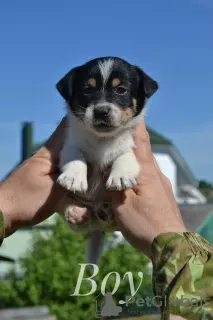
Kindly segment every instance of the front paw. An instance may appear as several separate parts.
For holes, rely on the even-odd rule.
[[[128,165],[127,168],[119,169],[117,167],[117,170],[112,170],[112,171],[107,181],[106,185],[107,189],[114,190],[121,190],[135,187],[137,185],[137,181],[139,174],[140,170],[139,166],[135,166],[135,167],[128,170]]]
[[[74,192],[79,192],[84,193],[87,191],[88,187],[87,176],[80,171],[69,172],[71,173],[65,171],[65,172],[61,174],[58,178],[57,182],[63,187],[68,190]]]

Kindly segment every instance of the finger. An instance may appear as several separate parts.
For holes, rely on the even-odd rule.
[[[63,145],[65,131],[66,121],[66,117],[64,117],[56,129],[46,142],[38,151],[38,152],[45,153],[45,156],[48,157],[56,159]]]
[[[62,188],[59,184],[55,183],[52,188],[51,192],[48,198],[45,202],[36,213],[34,217],[29,220],[29,225],[34,225],[41,222],[45,220],[55,213],[55,212],[59,212],[59,209],[64,202],[66,201],[67,195],[67,191]]]
[[[133,196],[135,196],[135,192],[131,189],[125,189],[127,190],[117,191],[111,191],[110,193],[112,201],[113,208],[116,210],[118,207],[125,204],[132,199]]]
[[[154,156],[153,155],[153,159],[155,166],[160,178],[164,188],[169,196],[172,196],[173,199],[173,194],[172,185],[169,179],[164,175],[160,169],[158,164]]]
[[[156,160],[154,156],[153,155],[153,159],[158,173],[162,183],[162,185],[168,197],[173,208],[176,212],[176,213],[180,220],[182,220],[182,219],[179,208],[178,209],[177,203],[175,199],[172,187],[172,185],[169,179],[162,173]]]
[[[135,145],[135,149],[134,151],[139,163],[141,169],[140,173],[136,190],[134,190],[136,194],[140,195],[141,193],[141,189],[140,187],[149,181],[155,179],[159,179],[157,170],[154,161],[151,146],[149,134],[146,128],[144,120],[142,120],[140,124],[134,129],[133,134]]]
[[[160,168],[154,156],[153,155],[153,160],[157,171],[159,175],[159,179],[160,178],[164,188],[168,195],[170,196],[172,195],[173,197],[173,192],[171,183],[168,178],[164,175],[160,169]]]
[[[135,127],[133,131],[133,136],[135,144],[135,146],[134,150],[137,157],[141,163],[149,162],[153,162],[152,151],[151,149],[150,138],[144,122],[144,120],[142,120],[140,124]]]

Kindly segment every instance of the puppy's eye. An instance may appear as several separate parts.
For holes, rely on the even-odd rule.
[[[115,87],[115,92],[120,95],[123,95],[127,93],[127,89],[124,87],[120,86],[116,88]]]
[[[83,89],[83,93],[87,95],[91,94],[94,90],[95,89],[91,86],[88,86]]]

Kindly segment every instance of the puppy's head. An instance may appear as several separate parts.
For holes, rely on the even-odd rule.
[[[59,92],[67,103],[73,115],[86,126],[86,128],[101,136],[107,136],[124,127],[129,127],[134,121],[143,111],[146,100],[152,96],[158,90],[158,83],[150,77],[138,67],[132,65],[122,59],[115,57],[107,57],[105,58],[98,58],[90,61],[81,66],[74,68],[69,72],[58,82],[56,86]]]

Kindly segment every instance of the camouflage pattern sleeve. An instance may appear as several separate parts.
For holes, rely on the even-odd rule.
[[[0,209],[0,245],[1,247],[4,237],[4,219],[2,211]]]
[[[190,232],[182,233],[170,233],[162,234],[155,238],[153,242],[152,249],[153,275],[153,288],[156,299],[160,299],[159,305],[161,306],[162,320],[172,319],[172,315],[180,316],[185,319],[197,320],[201,320],[213,319],[213,249],[207,241],[196,233]]]

